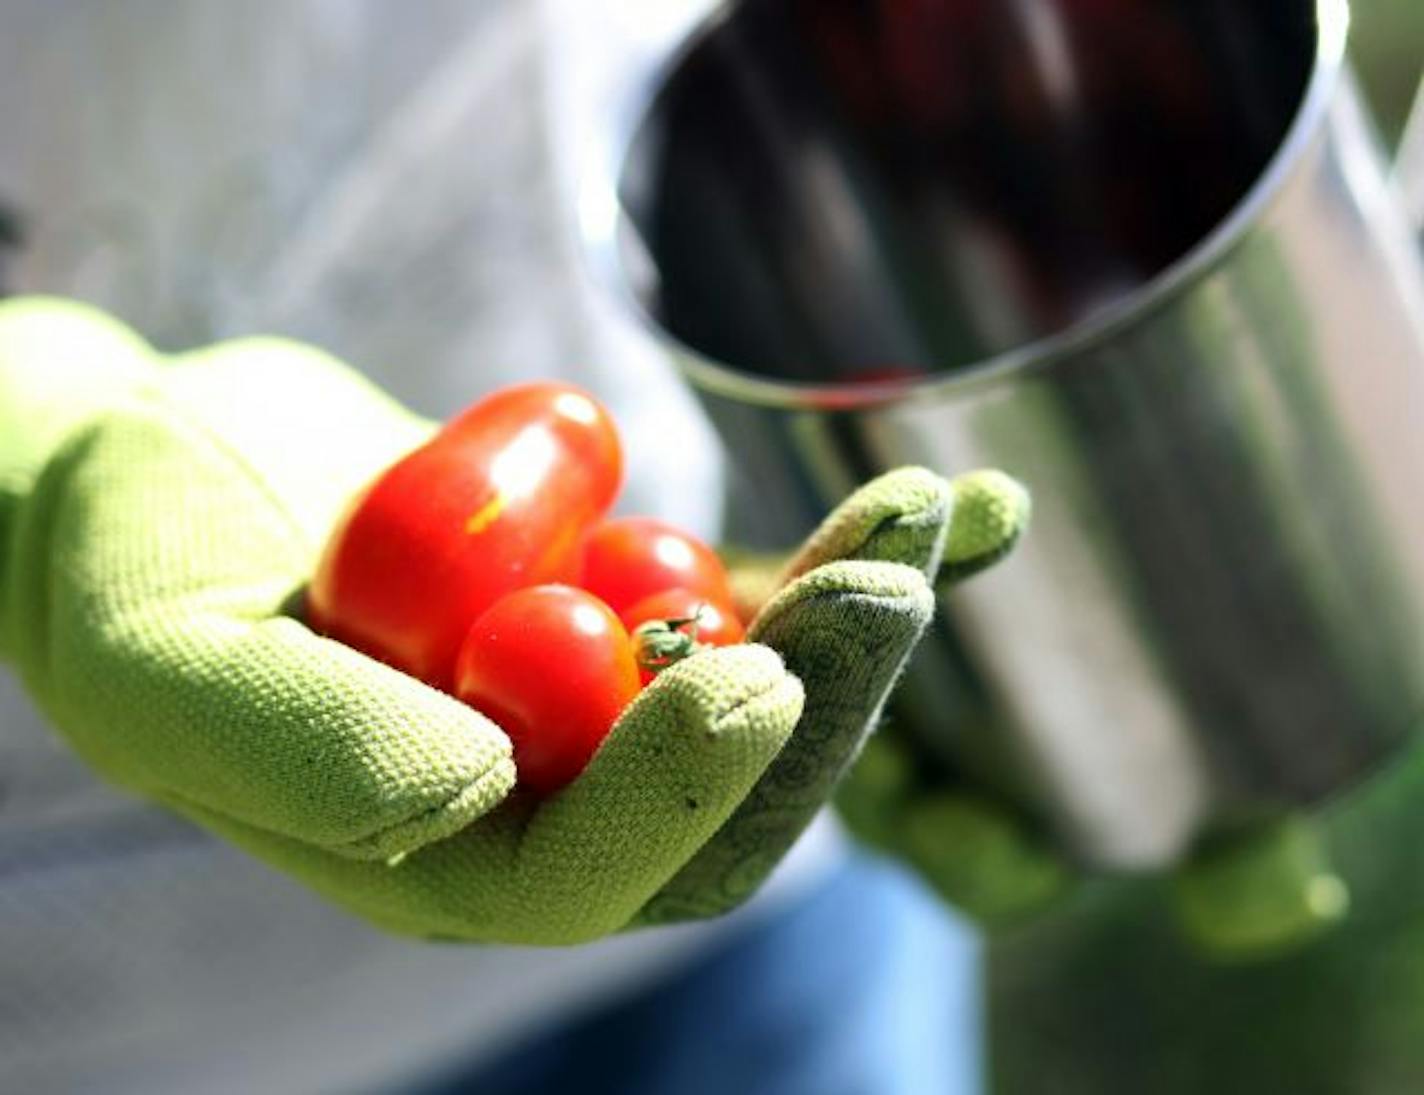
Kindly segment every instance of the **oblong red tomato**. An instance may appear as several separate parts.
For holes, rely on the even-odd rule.
[[[639,658],[640,681],[646,686],[663,666],[646,664],[646,659],[657,656],[658,650],[646,650],[636,631],[641,625],[658,622],[675,625],[673,629],[688,641],[681,644],[668,644],[668,649],[673,650],[672,660],[686,656],[699,646],[727,646],[745,641],[745,630],[732,605],[727,601],[709,597],[687,589],[678,588],[655,593],[620,613],[620,619],[632,638],[635,656]]]
[[[536,383],[501,389],[452,419],[429,441],[389,468],[351,503],[328,542],[307,594],[308,619],[314,628],[448,692],[456,656],[471,622],[505,593],[520,587],[575,578],[581,541],[589,528],[607,512],[618,491],[623,470],[615,426],[597,402],[579,389],[556,383]]]
[[[583,565],[579,585],[594,593],[619,613],[647,597],[676,587],[725,603],[732,600],[728,577],[720,559],[708,545],[689,533],[655,518],[634,516],[603,520],[589,535],[583,550]]]
[[[512,740],[519,785],[547,795],[569,783],[583,770],[624,709],[640,689],[638,670],[627,631],[607,606],[588,592],[561,585],[544,585],[510,592],[482,614],[470,629],[459,653],[455,674],[455,695],[496,722]]]

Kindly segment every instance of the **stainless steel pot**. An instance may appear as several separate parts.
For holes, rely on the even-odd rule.
[[[763,544],[793,542],[851,487],[879,470],[914,462],[950,473],[993,464],[1024,480],[1035,497],[1034,527],[1010,562],[944,598],[938,625],[901,688],[901,713],[942,757],[1037,815],[1085,863],[1135,869],[1171,862],[1199,835],[1321,799],[1353,782],[1400,748],[1424,707],[1424,284],[1417,252],[1343,57],[1348,13],[1342,0],[750,0],[720,8],[648,78],[609,160],[582,202],[589,253],[698,389],[740,470],[733,526]]]

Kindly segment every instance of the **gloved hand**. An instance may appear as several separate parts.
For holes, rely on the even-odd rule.
[[[22,298],[0,303],[0,652],[71,745],[104,776],[170,806],[386,929],[419,936],[538,944],[583,942],[637,924],[720,913],[746,898],[810,819],[858,748],[933,609],[927,577],[938,569],[952,507],[949,485],[931,473],[912,469],[882,478],[826,524],[754,623],[748,645],[699,653],[665,672],[630,706],[582,776],[542,803],[515,792],[510,743],[496,725],[457,701],[307,629],[292,611],[328,530],[353,491],[432,430],[332,359],[309,347],[273,338],[236,341],[168,360],[110,318],[73,302]]]
[[[988,928],[1012,924],[1052,906],[1069,892],[1075,874],[1009,806],[974,788],[949,784],[912,736],[897,724],[892,712],[882,729],[867,744],[835,797],[838,810],[852,832],[870,846],[908,861],[946,900]],[[951,480],[955,501],[952,523],[935,583],[942,594],[1008,556],[1030,524],[1030,496],[1018,482],[998,471],[982,470],[962,474]],[[757,589],[744,581],[744,590]]]
[[[1070,891],[1076,874],[1010,807],[977,790],[945,783],[940,765],[896,721],[892,711],[878,733],[869,739],[835,796],[836,806],[851,832],[873,848],[907,861],[950,903],[988,928],[1013,924],[1053,906]],[[951,481],[954,499],[952,520],[935,584],[943,593],[1008,556],[1029,525],[1031,504],[1024,487],[999,471],[981,470],[961,474]],[[779,555],[732,555],[734,587],[742,614],[748,616],[783,583],[814,559],[813,541],[789,564]],[[839,520],[845,520],[858,506],[859,494],[842,504]]]
[[[1016,927],[1068,903],[1085,879],[1015,808],[985,789],[947,782],[912,736],[895,723],[893,712],[880,732],[870,739],[835,799],[848,828],[870,845],[909,862],[947,901],[991,931]],[[1204,843],[1163,878],[1181,932],[1202,954],[1221,961],[1248,961],[1271,957],[1315,939],[1339,921],[1350,904],[1345,885],[1331,868],[1316,823],[1304,815],[1289,814]],[[942,593],[1007,555],[1028,526],[1030,499],[1018,483],[996,471],[972,472],[952,480],[956,501],[953,524],[937,583]]]
[[[890,725],[869,741],[856,766],[837,794],[837,805],[851,830],[873,847],[908,861],[944,899],[990,932],[1010,931],[1066,907],[1087,888],[1089,877],[1053,849],[1029,821],[990,793],[961,786],[933,786],[914,778],[916,748]],[[1271,958],[1310,942],[1336,925],[1349,909],[1349,891],[1331,866],[1315,821],[1303,815],[1288,815],[1205,844],[1160,878],[1180,932],[1204,957],[1221,962],[1246,962]]]

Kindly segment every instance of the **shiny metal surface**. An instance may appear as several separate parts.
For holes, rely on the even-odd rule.
[[[1395,172],[1397,181],[1405,202],[1407,212],[1416,229],[1424,236],[1424,77],[1422,77],[1409,116],[1402,139]]]
[[[740,532],[765,544],[793,542],[851,487],[879,469],[919,462],[948,473],[994,464],[1025,480],[1035,496],[1035,525],[1013,560],[944,599],[938,627],[902,687],[901,714],[954,770],[1011,796],[1087,863],[1127,869],[1166,864],[1203,834],[1325,797],[1362,776],[1405,740],[1424,704],[1424,287],[1417,255],[1343,61],[1347,11],[1335,0],[928,0],[899,4],[826,0],[751,0],[725,8],[669,56],[586,224],[591,251],[697,386],[743,472],[734,515]]]

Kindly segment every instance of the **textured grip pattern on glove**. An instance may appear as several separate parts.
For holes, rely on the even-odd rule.
[[[748,636],[780,651],[791,671],[808,684],[807,709],[799,731],[729,822],[640,915],[640,922],[653,923],[715,915],[739,905],[764,879],[813,818],[874,727],[895,680],[933,614],[933,595],[925,576],[937,571],[954,500],[947,481],[922,468],[906,468],[885,474],[851,495],[825,522],[785,571],[796,578],[762,609]]]
[[[581,943],[626,927],[637,911],[728,817],[791,734],[802,711],[802,689],[771,650],[753,644],[706,651],[667,670],[631,705],[588,769],[563,792],[542,804],[518,794],[467,830],[389,864],[355,861],[236,823],[227,817],[188,811],[214,829],[387,930],[422,937],[548,945]]]
[[[92,421],[62,447],[36,483],[16,536],[15,644],[26,683],[81,754],[120,783],[167,800],[185,796],[212,810],[352,855],[385,857],[456,831],[502,798],[514,781],[508,741],[497,728],[461,704],[310,632],[280,613],[310,566],[312,546],[259,482],[202,431],[156,397],[136,399]]]
[[[639,916],[642,923],[653,923],[717,915],[741,904],[763,882],[826,801],[880,715],[878,711],[933,611],[933,596],[922,575],[915,568],[891,563],[844,561],[825,564],[792,584],[767,606],[750,637],[783,653],[791,673],[811,683],[805,714],[793,740],[771,764],[722,831],[688,863]],[[858,622],[854,630],[835,626],[850,615]]]

